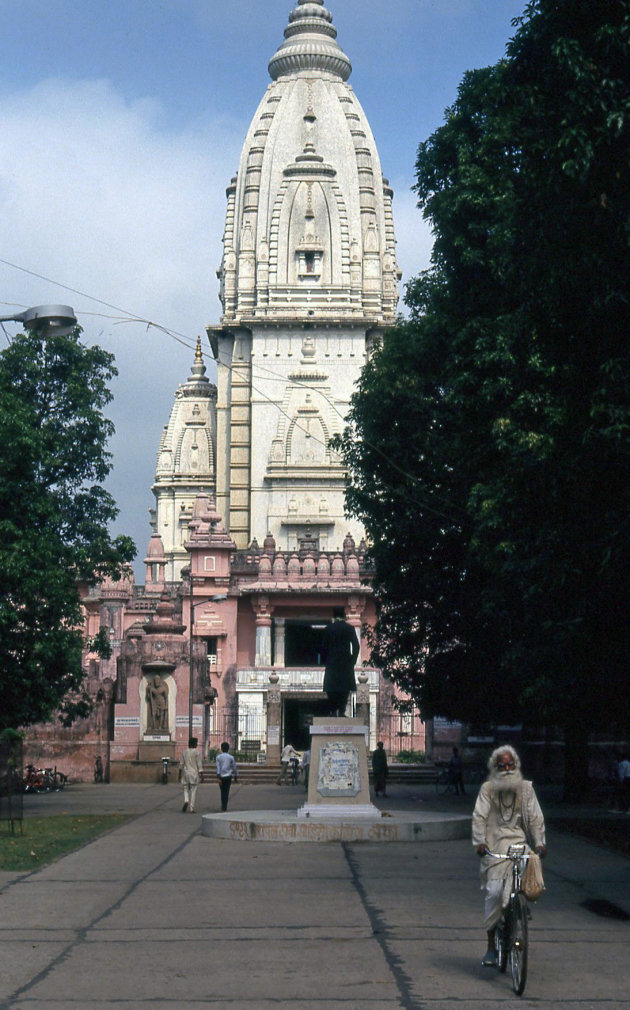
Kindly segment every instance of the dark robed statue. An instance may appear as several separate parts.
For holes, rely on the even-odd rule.
[[[334,607],[333,612],[333,622],[325,627],[322,643],[322,650],[325,663],[325,671],[323,688],[328,697],[332,715],[344,716],[350,692],[356,691],[355,666],[360,650],[359,642],[354,628],[345,621],[345,615],[342,607]]]

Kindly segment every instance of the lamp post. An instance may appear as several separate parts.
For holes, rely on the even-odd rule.
[[[57,335],[62,336],[70,334],[77,324],[77,319],[72,307],[65,305],[43,305],[30,308],[21,313],[0,317],[0,322],[21,322],[28,331],[38,330],[45,336]]]
[[[227,594],[219,594],[213,595],[202,600],[195,604],[193,598],[194,579],[191,567],[189,566],[181,570],[181,575],[188,578],[189,582],[189,606],[190,610],[189,625],[189,686],[188,709],[188,731],[189,740],[193,735],[193,717],[194,687],[193,673],[194,655],[193,650],[194,640],[193,636],[194,608],[199,605],[211,602],[220,602],[227,599]]]

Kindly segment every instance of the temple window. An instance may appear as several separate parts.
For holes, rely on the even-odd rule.
[[[207,652],[208,665],[211,669],[217,666],[217,637],[209,637],[205,639]]]
[[[298,266],[298,276],[300,280],[307,280],[311,281],[320,279],[322,270],[322,262],[323,254],[321,250],[309,249],[300,249],[297,254]]]

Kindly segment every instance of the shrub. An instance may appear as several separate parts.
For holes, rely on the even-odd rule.
[[[421,764],[425,763],[426,756],[424,751],[402,750],[396,755],[396,760],[401,763],[408,764]]]

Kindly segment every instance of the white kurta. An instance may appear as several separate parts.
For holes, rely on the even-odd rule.
[[[482,844],[486,845],[491,852],[506,853],[511,844],[526,844],[530,850],[545,844],[545,830],[544,817],[535,793],[532,782],[523,780],[521,792],[493,792],[488,781],[482,785],[474,809],[472,819],[472,841],[475,848]],[[485,926],[491,930],[499,920],[504,902],[504,886],[511,873],[511,863],[485,856],[481,859],[481,887],[486,893]]]
[[[183,784],[198,784],[203,769],[201,753],[195,748],[186,748],[182,753],[180,760],[181,780]]]

